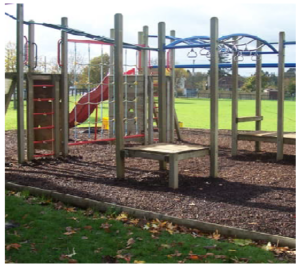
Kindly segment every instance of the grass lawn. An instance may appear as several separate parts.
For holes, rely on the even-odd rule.
[[[193,98],[189,99],[181,98],[177,98],[175,104],[177,114],[179,121],[183,122],[183,127],[205,129],[209,129],[210,115],[210,103],[209,99],[197,99]],[[262,130],[269,131],[276,131],[277,127],[277,101],[263,100],[262,103],[262,115],[264,118],[262,122]],[[289,132],[296,132],[296,101],[285,101],[284,127],[284,131]],[[219,129],[231,129],[231,100],[219,99]],[[239,100],[238,116],[255,116],[255,100]],[[17,124],[16,120],[17,112],[13,108],[13,103],[11,103],[6,115],[5,130],[17,129]],[[239,123],[239,130],[254,130],[255,122]],[[103,117],[108,117],[108,102],[106,101],[103,105]],[[93,127],[95,120],[95,110],[90,117],[91,128]],[[74,105],[74,97],[71,97],[70,112]],[[85,124],[80,127],[87,127],[89,122],[88,119]],[[100,108],[98,111],[98,116],[100,119],[101,114]],[[26,110],[25,112],[25,118],[26,116]],[[77,102],[79,98],[77,97]]]
[[[259,247],[249,240],[224,239],[214,232],[209,238],[196,230],[181,229],[177,234],[178,226],[160,220],[148,221],[128,217],[125,213],[118,214],[114,212],[103,214],[89,210],[82,210],[66,206],[59,202],[54,203],[49,199],[32,197],[26,192],[18,193],[6,191],[5,204],[6,221],[13,222],[19,226],[6,230],[5,249],[6,263],[101,263],[179,263],[263,263],[278,262],[272,252]]]

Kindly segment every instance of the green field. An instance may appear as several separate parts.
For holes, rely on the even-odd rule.
[[[210,103],[209,99],[197,99],[193,98],[189,99],[181,98],[177,98],[175,104],[177,114],[179,121],[183,122],[183,127],[205,129],[209,129],[210,113]],[[262,103],[262,115],[264,118],[262,122],[262,130],[269,131],[276,131],[277,125],[277,101],[263,100]],[[231,129],[231,100],[223,99],[219,99],[219,129]],[[296,131],[296,101],[285,101],[284,112],[284,131]],[[249,116],[255,116],[255,100],[239,100],[238,117]],[[16,119],[17,113],[13,108],[13,102],[11,104],[6,115],[5,130],[17,129]],[[239,124],[239,130],[254,130],[255,122],[247,122]],[[103,117],[108,117],[108,102],[106,101],[103,105]],[[95,111],[90,118],[91,127],[95,120]],[[100,108],[97,115],[100,117]],[[74,103],[70,107],[70,111],[73,107]],[[86,124],[81,126],[87,126]]]

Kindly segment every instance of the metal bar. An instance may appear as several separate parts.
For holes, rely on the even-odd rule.
[[[55,154],[53,153],[49,153],[47,154],[38,154],[34,155],[35,159],[37,157],[41,157],[52,156]]]
[[[47,143],[54,142],[54,139],[49,139],[47,140],[42,140],[32,142],[35,144],[43,143]]]
[[[285,48],[284,44],[285,38],[285,32],[280,32],[279,35],[279,47],[278,78],[278,99],[277,120],[277,160],[282,160],[283,158],[283,145],[284,123],[284,70],[285,52]]]
[[[176,124],[175,115],[175,99],[174,97],[176,84],[175,83],[175,50],[171,50],[170,53],[170,62],[171,74],[170,72],[171,77],[170,96],[170,142],[172,142],[172,144],[175,140],[174,134],[175,122]],[[170,36],[175,37],[175,30],[171,30],[170,32]],[[176,126],[176,130],[178,129],[179,131],[179,127],[177,128]],[[178,137],[178,133],[177,131],[177,135]]]
[[[208,69],[210,68],[210,64],[194,64],[196,65],[190,64],[184,64],[180,65],[175,65],[175,68],[204,68]],[[241,63],[243,64],[238,64],[238,67],[241,68],[256,68],[256,64],[254,63]],[[263,63],[262,66],[262,68],[278,68],[278,64],[276,63]],[[232,64],[230,63],[220,63],[218,64],[219,68],[232,68]],[[285,63],[285,68],[294,68],[296,67],[296,63]],[[152,66],[149,67],[151,68],[158,68],[157,64]]]
[[[143,105],[143,115],[144,135],[145,135],[144,139],[144,143],[145,145],[149,144],[149,133],[148,129],[149,127],[148,123],[148,119],[151,115],[151,118],[153,112],[149,113],[147,112],[149,111],[148,106],[148,96],[149,98],[148,91],[148,85],[149,87],[148,80],[148,51],[144,50],[142,53],[142,64],[144,79],[144,84]],[[143,29],[143,38],[142,43],[146,48],[148,45],[148,35],[149,31],[148,26],[144,26]]]
[[[54,127],[54,125],[50,125],[52,126],[37,127],[32,128],[35,130],[51,129],[55,128]]]
[[[61,57],[62,61],[61,74],[61,80],[60,85],[61,83],[62,97],[62,150],[62,154],[64,157],[68,156],[69,150],[68,152],[69,128],[69,98],[68,75],[68,34],[64,31],[62,31],[61,36],[62,53]],[[61,20],[61,25],[64,27],[68,27],[68,18],[64,17]]]
[[[261,115],[261,100],[262,80],[262,75],[261,71],[262,63],[262,59],[261,55],[257,55],[256,58],[256,98],[255,102],[256,108],[256,116],[260,117]],[[256,131],[260,131],[261,129],[261,120],[259,120],[255,122],[255,129]],[[261,143],[257,141],[256,143],[255,141],[255,150],[256,152],[260,152],[261,150]],[[261,43],[260,41],[257,41],[257,46],[258,48],[259,46],[258,51],[261,51]]]
[[[158,83],[159,105],[159,113],[158,111],[159,117],[159,142],[164,143],[166,143],[167,140],[166,135],[166,129],[167,115],[166,111],[167,109],[166,102],[167,98],[166,89],[166,81],[165,70],[166,72],[165,63],[165,52],[164,48],[165,44],[165,23],[161,21],[158,25]],[[160,161],[160,170],[165,170],[166,168],[166,164],[164,161]]]
[[[211,20],[211,56],[210,79],[211,90],[210,109],[210,176],[214,178],[218,176],[218,79],[219,75],[218,62],[218,56],[219,58],[218,51],[218,18],[214,17]]]
[[[238,145],[238,138],[237,140],[238,130],[237,118],[238,116],[238,60],[237,55],[239,55],[235,52],[232,56],[232,122],[231,120],[232,126],[232,131],[231,136],[232,134],[232,139],[231,150],[232,156],[236,156],[237,155]]]
[[[33,113],[33,115],[52,115],[55,113],[53,112],[46,112],[42,113]]]
[[[68,42],[77,43],[93,44],[97,44],[106,45],[113,46],[113,44],[112,43],[108,43],[100,41],[90,40],[84,40],[72,39],[68,39]]]
[[[33,101],[37,102],[41,102],[52,101],[55,99],[53,98],[36,98],[38,99],[33,99]]]
[[[50,87],[54,87],[54,85],[33,85],[33,87],[40,87],[45,88]]]
[[[125,160],[124,156],[122,152],[124,148],[124,123],[123,118],[124,118],[123,87],[123,26],[123,15],[119,13],[115,15],[115,22],[114,20],[115,27],[115,43],[114,47],[115,47],[114,53],[115,79],[115,120],[116,142],[116,160],[117,174],[117,178],[121,179],[125,179]]]
[[[25,148],[24,125],[24,103],[23,88],[24,70],[23,72],[24,65],[23,58],[24,54],[23,49],[23,35],[24,37],[23,28],[23,4],[17,4],[17,38],[16,36],[17,42],[17,126],[18,160],[19,164],[25,162]]]

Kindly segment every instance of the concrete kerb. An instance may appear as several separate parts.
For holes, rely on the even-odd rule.
[[[30,194],[38,196],[46,196],[58,201],[82,208],[92,208],[99,211],[104,212],[110,209],[126,212],[130,215],[138,218],[155,219],[169,221],[175,224],[182,225],[191,228],[199,229],[200,231],[212,233],[218,230],[218,233],[225,236],[229,236],[241,239],[261,240],[282,246],[287,246],[290,248],[296,248],[296,239],[252,231],[211,223],[204,222],[188,219],[182,219],[153,212],[123,206],[89,199],[67,194],[63,194],[55,191],[42,189],[35,187],[21,185],[9,182],[5,182],[5,186],[7,190],[22,191],[26,190],[30,192]]]

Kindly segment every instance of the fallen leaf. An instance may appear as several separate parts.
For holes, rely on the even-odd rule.
[[[171,245],[167,244],[161,244],[161,248],[168,248],[166,249],[171,248]]]
[[[145,261],[141,261],[135,260],[134,263],[138,264],[145,263]]]
[[[89,238],[85,236],[81,236],[83,237],[80,239],[86,240]]]
[[[216,249],[217,246],[215,245],[211,246],[205,246],[202,248],[209,250]]]
[[[13,249],[20,250],[18,249],[22,246],[20,244],[16,243],[11,243],[13,244],[6,245],[6,250],[8,250],[8,251],[13,248]]]
[[[66,232],[65,231],[64,235],[71,235],[76,233],[76,231],[72,231],[74,230]]]
[[[218,259],[225,259],[228,257],[225,255],[215,255],[215,258]]]
[[[72,212],[72,213],[76,212],[76,208],[74,207],[69,207],[71,208],[66,208],[64,209],[68,212]]]
[[[26,218],[28,215],[29,214],[25,214],[22,218],[22,219],[26,219]]]
[[[139,220],[140,219],[132,219],[128,222],[135,225],[138,224]]]
[[[116,220],[121,221],[127,221],[128,219],[128,214],[122,212],[122,213],[117,216],[116,219]]]
[[[245,246],[249,245],[253,243],[253,241],[249,239],[233,239],[233,243],[240,246]]]
[[[101,247],[99,249],[98,247],[95,251],[94,249],[94,253],[100,253],[103,248]]]
[[[74,259],[69,259],[68,263],[78,263],[78,261]]]
[[[194,254],[193,255],[189,255],[188,258],[188,259],[195,260],[200,260],[201,259],[198,255]]]
[[[196,203],[192,202],[188,205],[193,206],[195,206],[195,204]]]
[[[113,224],[103,223],[102,223],[100,227],[101,228],[103,228],[107,233],[110,232],[110,228],[112,225]]]
[[[64,208],[64,204],[61,202],[57,202],[53,204],[54,208],[54,209],[59,210],[63,209]]]
[[[92,230],[92,226],[87,226],[83,227],[84,229],[88,230]]]
[[[135,240],[132,238],[130,238],[127,242],[127,246],[130,246],[135,243]]]
[[[218,240],[220,239],[220,233],[219,235],[218,230],[215,230],[217,231],[213,233],[213,236],[212,234],[213,239]]]

